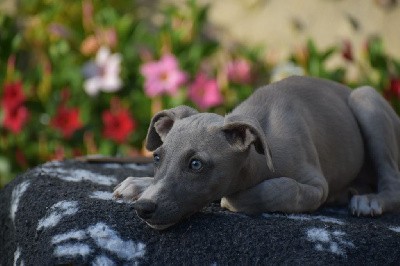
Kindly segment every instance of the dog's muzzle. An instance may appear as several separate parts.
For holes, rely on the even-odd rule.
[[[143,200],[139,200],[135,202],[133,206],[136,211],[138,216],[142,219],[144,220],[151,219],[157,208],[157,204],[150,200],[144,199]]]

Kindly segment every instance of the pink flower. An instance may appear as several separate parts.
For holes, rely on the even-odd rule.
[[[147,63],[142,66],[140,70],[141,74],[145,77],[145,93],[150,97],[154,97],[166,93],[173,95],[176,93],[179,87],[186,82],[187,78],[186,73],[180,70],[177,59],[172,55],[166,54],[158,61],[152,61]]]
[[[229,80],[236,83],[247,83],[251,81],[251,66],[249,62],[245,59],[241,58],[233,61],[230,61],[227,66],[226,69],[228,77]]]
[[[219,105],[223,102],[223,98],[221,94],[216,80],[208,78],[206,74],[202,73],[198,73],[196,77],[194,83],[190,86],[189,93],[189,98],[198,106],[203,110],[212,107]]]

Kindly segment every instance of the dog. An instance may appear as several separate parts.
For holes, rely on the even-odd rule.
[[[154,229],[163,230],[175,224],[212,202],[221,199],[221,206],[231,211],[252,214],[268,212],[298,213],[315,211],[324,204],[335,203],[348,203],[351,214],[361,216],[377,216],[383,213],[400,209],[400,119],[388,103],[373,88],[366,86],[352,90],[336,82],[310,77],[293,76],[257,89],[250,97],[225,116],[211,113],[200,113],[186,105],[159,112],[152,118],[147,135],[146,149],[154,152],[154,177],[129,177],[115,188],[114,197],[132,200],[138,216]]]

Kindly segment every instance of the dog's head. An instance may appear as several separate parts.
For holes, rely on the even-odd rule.
[[[265,154],[268,166],[272,169],[272,163],[270,153],[260,126],[254,119],[237,116],[229,116],[225,118],[217,114],[205,113],[199,113],[195,110],[186,106],[182,106],[162,111],[153,117],[149,127],[146,146],[149,150],[154,152],[155,173],[153,182],[143,193],[134,205],[138,215],[152,227],[161,230],[166,228],[197,211],[208,204],[228,194],[233,193],[232,189],[238,185],[241,171],[247,161],[251,145],[259,153]]]

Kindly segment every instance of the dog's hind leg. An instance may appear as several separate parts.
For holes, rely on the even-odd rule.
[[[356,89],[351,93],[349,100],[349,105],[353,112],[359,124],[366,146],[366,153],[370,158],[373,167],[377,176],[377,194],[357,195],[353,196],[349,206],[352,213],[358,215],[379,215],[387,211],[400,210],[400,174],[399,170],[400,160],[399,156],[400,148],[400,119],[388,103],[373,88],[364,86]]]

